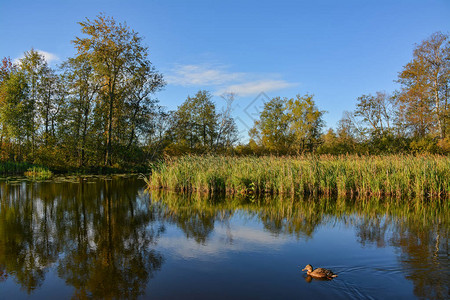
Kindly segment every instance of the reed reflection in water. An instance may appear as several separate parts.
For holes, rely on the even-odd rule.
[[[198,194],[144,193],[144,183],[135,177],[118,177],[108,178],[84,177],[37,183],[28,182],[0,183],[0,289],[5,297],[24,298],[48,298],[54,296],[66,298],[230,298],[316,297],[335,298],[383,298],[389,296],[445,299],[449,294],[448,231],[448,203],[443,200],[428,203],[424,200],[320,198],[297,199],[293,197],[252,198],[232,197],[210,197]],[[316,267],[329,267],[340,275],[336,280],[326,282],[310,280],[299,269],[309,263]]]

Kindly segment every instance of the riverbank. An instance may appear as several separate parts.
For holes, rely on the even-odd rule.
[[[25,162],[13,162],[7,161],[5,162],[0,162],[0,176],[17,175],[22,175],[26,172],[31,168],[36,167],[35,165]]]
[[[56,167],[50,167],[33,164],[25,162],[13,162],[8,161],[4,162],[0,162],[0,177],[17,176],[24,176],[36,179],[48,179],[55,175],[67,175],[71,176],[76,175],[102,175],[125,174],[150,173],[150,170],[148,166],[142,166],[138,168],[125,169],[116,167],[102,166],[81,167],[77,168],[71,167],[66,168]]]
[[[277,157],[272,156],[260,157],[191,156],[184,156],[177,158],[170,158],[153,166],[152,174],[148,181],[149,188],[157,189],[161,188],[187,192],[262,194],[305,194],[372,195],[381,196],[385,195],[398,197],[405,196],[446,197],[450,196],[450,158],[445,156],[414,156],[410,155],[366,156],[346,155],[348,156],[319,156]]]

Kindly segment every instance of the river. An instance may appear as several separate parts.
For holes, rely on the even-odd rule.
[[[44,182],[17,180],[0,181],[0,299],[115,299],[403,299],[449,299],[449,209],[447,200],[322,198],[268,197],[264,198],[191,195],[145,190],[145,182],[134,176],[86,177],[66,177]],[[317,280],[300,271],[308,264],[330,269],[339,276],[331,280]]]

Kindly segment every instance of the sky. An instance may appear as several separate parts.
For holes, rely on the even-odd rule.
[[[149,58],[158,71],[162,73],[167,83],[164,90],[154,95],[167,110],[173,110],[200,90],[209,90],[219,110],[226,105],[223,94],[229,92],[237,94],[232,107],[242,140],[248,139],[247,130],[251,128],[265,101],[277,96],[292,98],[297,95],[312,94],[319,109],[325,111],[326,128],[335,128],[344,111],[354,111],[357,97],[382,91],[390,93],[400,87],[395,81],[403,66],[411,60],[414,47],[436,31],[450,33],[450,0],[376,0],[363,0],[267,1],[233,0],[223,1],[177,0],[155,1],[148,0],[106,1],[88,0],[41,0],[0,0],[0,58],[7,57],[16,60],[32,48],[41,51],[51,66],[56,66],[75,54],[72,40],[81,34],[79,22],[103,13],[125,23],[144,38],[144,42],[149,48]]]

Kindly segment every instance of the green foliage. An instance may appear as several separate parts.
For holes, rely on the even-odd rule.
[[[113,165],[113,157],[121,156],[121,152],[117,153],[117,148],[121,147],[130,150],[138,141],[137,135],[140,130],[145,130],[152,113],[151,106],[152,102],[149,95],[160,89],[164,84],[162,76],[156,72],[148,58],[148,48],[142,44],[142,38],[135,32],[129,29],[126,25],[116,22],[113,18],[100,15],[94,20],[87,19],[83,22],[79,22],[82,32],[88,37],[78,37],[73,41],[77,50],[77,59],[86,59],[92,69],[94,78],[102,83],[102,87],[98,92],[98,106],[95,110],[98,114],[99,129],[106,133],[103,142],[106,148],[105,159],[105,164]]]
[[[211,99],[213,97],[206,91],[200,91],[193,97],[187,97],[186,101],[180,106],[174,114],[174,125],[172,131],[174,143],[179,145],[189,151],[196,149],[200,151],[206,151],[207,149],[211,149],[215,141],[217,133],[217,118],[215,106]]]
[[[383,92],[358,96],[354,112],[345,112],[336,129],[323,133],[323,111],[317,107],[312,95],[297,95],[294,99],[276,97],[267,102],[250,132],[249,144],[235,146],[238,141],[237,125],[231,115],[234,94],[221,96],[227,101],[226,109],[219,111],[209,91],[200,91],[193,97],[188,96],[175,112],[166,112],[152,96],[165,85],[162,75],[156,71],[149,59],[148,48],[142,43],[142,37],[124,24],[100,14],[96,19],[80,22],[82,35],[74,39],[76,55],[64,62],[60,69],[51,68],[40,53],[31,48],[15,66],[9,58],[4,58],[0,66],[0,161],[26,162],[46,166],[59,171],[79,169],[83,172],[87,170],[144,170],[148,162],[159,159],[165,155],[178,156],[186,154],[287,155],[312,153],[340,155],[345,154],[359,154],[370,155],[419,153],[449,154],[450,111],[448,87],[450,83],[450,41],[447,34],[435,33],[414,48],[413,58],[398,75],[401,90],[389,95]],[[215,185],[221,184],[219,179]]]
[[[298,151],[296,152],[302,152],[306,150],[311,151],[317,146],[321,133],[324,122],[322,118],[324,111],[319,111],[313,99],[313,95],[306,94],[305,96],[297,95],[295,99],[289,99],[286,106],[287,112],[287,117],[290,127],[290,132],[294,139],[292,147]]]
[[[286,153],[288,147],[292,142],[292,138],[289,133],[289,124],[286,110],[287,99],[282,99],[277,97],[264,104],[264,108],[260,115],[259,120],[256,120],[254,126],[249,133],[250,137],[258,144],[266,148],[271,152],[281,154]]]
[[[277,157],[271,156],[261,157],[185,156],[177,158],[171,158],[153,167],[149,186],[153,188],[167,188],[182,191],[193,191],[217,193],[294,194],[341,194],[408,196],[414,195],[418,196],[447,197],[450,193],[450,158],[441,156],[410,156],[395,155],[391,156],[369,156],[365,157],[353,156],[323,156]]]
[[[231,147],[237,139],[237,130],[234,121],[229,115],[230,111],[226,109],[223,113],[218,113],[210,93],[206,91],[198,91],[195,97],[187,97],[186,101],[178,107],[177,111],[173,112],[169,132],[170,137],[172,144],[167,147],[165,152],[168,154],[177,155],[187,153],[199,153],[223,151]]]
[[[437,143],[437,147],[438,147],[440,153],[445,154],[450,154],[450,137],[446,137],[446,138],[441,140]]]
[[[317,109],[312,95],[307,95],[303,96],[297,95],[295,99],[282,98],[277,97],[264,104],[264,108],[260,115],[260,119],[255,122],[254,127],[250,130],[249,135],[255,143],[264,148],[270,153],[278,154],[297,153],[301,153],[305,151],[312,151],[317,147],[323,125],[322,116],[324,112]]]
[[[33,129],[29,120],[33,117],[32,112],[32,103],[30,103],[28,96],[29,90],[25,75],[20,72],[15,72],[10,74],[9,78],[2,83],[0,93],[1,97],[0,114],[0,118],[7,136],[14,139],[19,143],[21,138],[25,136],[29,136]]]
[[[23,174],[27,177],[34,180],[43,180],[50,179],[53,175],[53,173],[49,170],[47,168],[41,167],[34,167],[30,168]]]
[[[10,162],[6,161],[8,162],[0,162],[0,175],[4,176],[7,175],[23,175],[26,171],[32,167],[32,165],[28,163],[24,162]]]
[[[126,26],[117,22],[112,18],[101,15],[94,20],[87,19],[79,24],[85,36],[76,38],[74,42],[77,52],[75,56],[63,63],[61,69],[51,69],[40,52],[30,49],[15,67],[10,60],[4,59],[0,68],[0,160],[24,161],[49,166],[57,169],[78,167],[83,169],[107,165],[111,167],[132,169],[145,164],[149,158],[155,155],[153,149],[144,148],[149,145],[155,145],[154,136],[160,133],[155,129],[159,120],[160,109],[151,95],[165,85],[162,76],[154,68],[148,58],[148,48],[142,44],[142,38]]]

